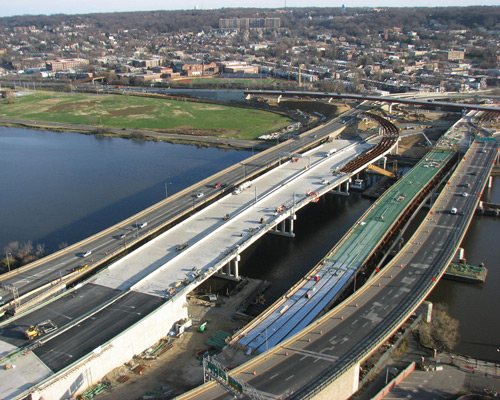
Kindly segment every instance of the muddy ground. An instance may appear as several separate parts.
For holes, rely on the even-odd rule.
[[[232,318],[239,305],[247,300],[261,283],[261,281],[250,279],[245,287],[238,293],[230,297],[221,297],[217,303],[193,297],[189,301],[188,312],[193,322],[193,326],[186,331],[181,337],[171,339],[172,347],[155,360],[135,359],[107,374],[105,379],[111,383],[112,389],[96,397],[101,400],[141,399],[145,396],[155,395],[167,399],[183,393],[203,383],[203,370],[198,354],[202,354],[210,348],[204,342],[215,332],[224,331],[232,334],[244,326],[244,322],[237,321]],[[141,374],[131,371],[129,367],[139,364],[145,367]],[[203,322],[207,322],[205,332],[198,332],[198,328]],[[120,379],[128,379],[123,383],[119,383]],[[119,378],[124,376],[128,378]]]

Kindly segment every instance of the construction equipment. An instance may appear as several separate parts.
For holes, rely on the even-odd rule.
[[[34,338],[51,332],[57,329],[57,327],[51,320],[47,320],[35,325],[31,325],[28,329],[25,330],[25,334],[28,339],[30,340],[34,339]]]
[[[393,178],[397,177],[396,176],[395,174],[391,172],[379,167],[372,164],[367,167],[368,170],[371,170],[379,174],[387,176]]]

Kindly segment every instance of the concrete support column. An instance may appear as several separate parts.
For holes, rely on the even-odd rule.
[[[345,185],[345,189],[344,193],[347,194],[349,193],[349,182],[351,181],[347,181],[343,184]]]
[[[387,157],[382,157],[381,159],[383,167],[383,169],[386,169],[387,161]]]
[[[398,150],[399,138],[394,148],[392,152],[391,150],[391,154],[396,155],[398,154]]]
[[[281,221],[282,222],[278,224],[270,231],[268,232],[278,235],[290,237],[294,237],[295,235],[293,232],[293,220],[297,218],[296,217],[295,214],[290,216],[285,220]],[[291,221],[289,223],[289,229],[287,232],[287,227],[286,220]]]
[[[293,237],[295,236],[294,231],[294,220],[296,220],[296,214],[293,214],[288,218],[289,222],[289,231],[288,233]]]
[[[234,274],[233,274],[235,278],[239,279],[239,262],[241,259],[239,253],[233,261],[233,270]]]

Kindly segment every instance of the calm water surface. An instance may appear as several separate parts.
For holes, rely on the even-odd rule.
[[[47,250],[52,251],[62,242],[73,243],[101,230],[163,199],[165,195],[165,182],[170,195],[210,175],[250,156],[249,152],[106,138],[70,133],[45,132],[0,127],[0,249],[12,241],[44,243]],[[266,293],[266,305],[271,304],[315,265],[372,203],[355,193],[348,197],[324,196],[319,202],[300,211],[295,226],[296,237],[292,239],[268,234],[257,244],[242,254],[241,273],[249,276],[268,280],[273,284]],[[429,301],[447,303],[451,315],[460,320],[460,341],[457,352],[484,359],[500,361],[500,327],[499,318],[500,300],[499,243],[500,219],[489,217],[475,217],[463,244],[468,262],[476,265],[483,261],[490,270],[485,284],[473,285],[442,280],[430,296]],[[496,178],[492,190],[485,192],[485,200],[500,203],[500,179]]]
[[[44,243],[48,252],[54,251],[62,241],[71,244],[112,225],[165,198],[165,182],[169,196],[251,155],[248,151],[225,150],[159,142],[147,142],[116,138],[109,138],[73,133],[63,133],[0,127],[0,250],[12,241]]]

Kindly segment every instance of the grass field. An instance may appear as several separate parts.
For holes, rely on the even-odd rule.
[[[291,123],[289,119],[280,115],[259,110],[185,101],[178,101],[129,95],[85,94],[78,93],[72,94],[56,92],[34,92],[13,98],[0,100],[0,118],[13,118],[27,120],[89,125],[99,127],[107,127],[150,130],[181,133],[186,132],[202,135],[244,139],[253,139],[263,134],[276,131]]]

